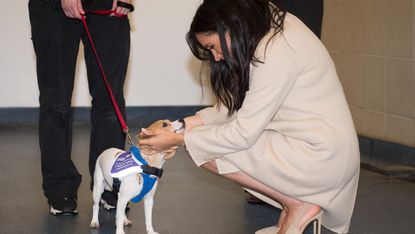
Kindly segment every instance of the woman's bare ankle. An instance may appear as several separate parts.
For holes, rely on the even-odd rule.
[[[285,218],[286,214],[286,213],[285,209],[282,209],[280,213],[279,219],[278,220],[277,227],[281,227]]]
[[[288,229],[289,227],[295,223],[298,227],[298,229],[302,230],[304,225],[306,224],[306,222],[319,213],[321,209],[321,207],[317,205],[305,202],[300,201],[300,205],[288,206],[286,208],[286,215],[284,219],[280,225],[280,232],[278,233],[285,233]]]

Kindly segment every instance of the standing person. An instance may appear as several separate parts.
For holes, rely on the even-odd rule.
[[[143,129],[142,134],[152,137],[138,141],[140,145],[160,151],[179,145],[184,145],[195,164],[231,180],[267,198],[274,205],[280,205],[283,209],[277,225],[261,230],[256,233],[301,233],[310,222],[321,219],[324,226],[337,233],[348,233],[353,211],[359,178],[359,151],[357,137],[349,109],[333,63],[327,50],[318,38],[296,17],[279,9],[265,0],[204,0],[197,10],[187,35],[188,45],[195,56],[209,65],[211,87],[218,104],[185,118],[186,130],[184,135],[159,130],[153,131]]]
[[[77,191],[81,181],[81,176],[71,159],[73,117],[71,103],[79,44],[83,42],[89,89],[92,98],[91,117],[91,130],[89,160],[89,168],[92,179],[96,159],[103,150],[111,147],[124,148],[125,138],[113,108],[90,44],[81,21],[81,14],[91,10],[115,10],[117,14],[128,14],[133,8],[129,0],[57,0],[29,0],[29,11],[34,49],[36,55],[37,75],[40,95],[39,100],[40,105],[39,120],[39,141],[41,154],[42,186],[50,208],[50,213],[54,215],[77,215]],[[129,57],[130,45],[130,28],[128,18],[87,14],[87,23],[93,38],[108,80],[112,88],[116,100],[124,115],[125,104],[123,89]],[[116,204],[116,195],[107,191],[102,198],[107,203]]]
[[[324,8],[323,0],[272,0],[272,2],[281,8],[291,13],[299,18],[306,25],[312,30],[317,37],[321,38],[321,33],[323,16]]]

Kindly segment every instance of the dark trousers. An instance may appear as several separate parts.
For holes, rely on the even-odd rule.
[[[61,9],[52,7],[46,0],[29,0],[29,11],[32,33],[32,39],[36,56],[36,62],[39,92],[40,111],[39,116],[39,140],[41,156],[41,165],[43,180],[42,187],[49,202],[59,198],[68,197],[77,197],[77,190],[81,182],[81,176],[71,159],[73,114],[71,104],[79,45],[81,40],[83,42],[89,89],[92,98],[91,117],[91,128],[89,162],[89,170],[92,178],[96,160],[100,153],[109,147],[125,148],[125,138],[115,113],[95,58],[81,21],[66,17]],[[125,109],[125,105],[123,89],[126,74],[130,48],[130,28],[128,19],[107,16],[87,15],[87,23],[93,38],[108,80],[112,88],[113,93],[123,114]],[[102,0],[99,7],[105,9],[111,9],[112,0]]]
[[[286,10],[296,16],[301,20],[315,33],[317,37],[321,38],[321,32],[323,16],[323,12],[324,8],[323,5],[323,0],[272,0],[273,3],[285,10]]]

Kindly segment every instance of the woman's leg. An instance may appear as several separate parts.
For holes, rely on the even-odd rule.
[[[280,227],[280,233],[285,233],[289,227],[295,220],[299,215],[304,215],[300,219],[298,226],[300,230],[304,224],[311,218],[318,213],[322,209],[317,205],[307,203],[296,199],[279,192],[242,172],[236,172],[234,173],[220,175],[235,182],[239,184],[243,187],[251,189],[260,193],[280,203],[284,207],[285,217],[282,214],[278,223]],[[219,175],[216,165],[216,161],[212,161],[202,165],[202,167],[211,172]]]

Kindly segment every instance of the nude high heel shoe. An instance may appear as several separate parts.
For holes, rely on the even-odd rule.
[[[277,234],[280,228],[277,226],[269,226],[271,227],[267,227],[256,231],[255,234]]]
[[[312,222],[313,222],[313,234],[321,234],[321,223],[323,211],[321,209],[320,212],[315,215],[307,221],[304,224],[301,230],[298,227],[298,225],[300,221],[301,215],[296,218],[295,220],[288,229],[286,233],[287,234],[302,234],[308,225]]]
[[[286,215],[286,214],[285,210],[281,210],[280,216],[278,221],[277,225],[272,226],[261,229],[256,231],[255,234],[276,234],[278,233],[280,229],[280,225],[281,225]]]

